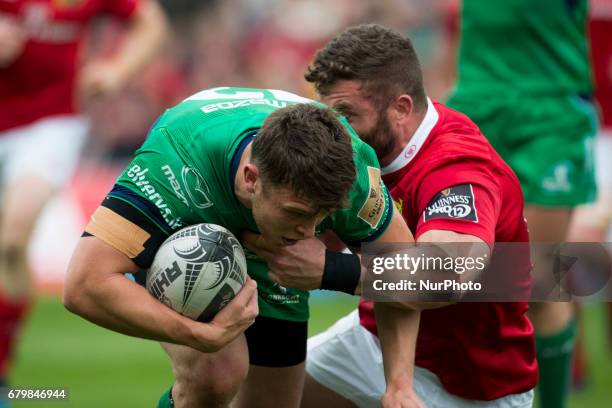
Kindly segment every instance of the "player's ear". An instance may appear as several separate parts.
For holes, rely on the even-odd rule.
[[[393,110],[393,114],[398,121],[405,120],[411,117],[411,115],[414,111],[414,104],[413,100],[411,96],[406,94],[402,94],[395,99],[391,106]]]
[[[250,194],[254,194],[255,192],[256,186],[259,181],[259,171],[256,165],[250,163],[246,163],[243,168],[244,173],[245,187],[246,191]]]

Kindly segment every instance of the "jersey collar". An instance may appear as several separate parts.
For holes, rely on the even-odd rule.
[[[418,128],[401,153],[388,165],[382,168],[382,173],[387,174],[392,173],[406,166],[416,155],[425,142],[427,138],[438,121],[439,115],[432,102],[431,99],[427,98],[427,111],[425,116]]]

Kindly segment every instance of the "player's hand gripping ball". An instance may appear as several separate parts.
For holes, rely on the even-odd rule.
[[[160,301],[185,316],[198,321],[208,321],[238,293],[245,282],[247,270],[246,261],[242,246],[231,232],[223,227],[213,224],[198,224],[183,229],[173,234],[161,245],[147,274],[146,285],[147,290]]]

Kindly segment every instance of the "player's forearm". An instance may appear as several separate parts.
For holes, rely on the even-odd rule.
[[[143,288],[123,276],[122,272],[134,271],[138,268],[130,259],[96,237],[86,237],[80,239],[69,266],[64,287],[64,305],[71,311],[99,325],[124,334],[155,340],[188,345],[202,350],[210,344],[212,352],[217,345],[218,330],[210,325],[195,322],[175,312],[155,299]]]
[[[420,312],[409,310],[401,310],[390,306],[386,303],[375,303],[375,311],[378,334],[381,346],[383,357],[384,370],[387,388],[393,388],[400,389],[404,387],[412,387],[414,370],[415,351],[420,319]]]
[[[188,345],[193,343],[192,322],[173,311],[153,298],[141,287],[117,274],[103,279],[93,280],[83,284],[82,289],[66,291],[66,305],[69,310],[98,325],[123,334],[147,339]]]
[[[164,14],[156,0],[149,0],[142,3],[130,22],[127,34],[118,51],[113,55],[112,60],[121,77],[125,81],[131,78],[147,64],[163,44],[168,34],[168,25]]]

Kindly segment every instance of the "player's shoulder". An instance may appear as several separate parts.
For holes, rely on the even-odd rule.
[[[215,129],[222,128],[219,133],[228,134],[241,134],[245,129],[260,128],[269,112],[258,109],[249,109],[248,105],[253,103],[253,99],[246,99],[249,95],[239,91],[240,88],[231,88],[225,87],[221,89],[235,92],[225,94],[217,92],[217,88],[201,91],[185,99],[172,107],[168,108],[153,125],[152,129],[165,128],[171,133],[180,133],[196,135],[202,135],[215,132]]]
[[[436,109],[439,114],[438,122],[430,134],[430,140],[418,162],[424,177],[439,170],[454,177],[459,174],[465,177],[467,181],[479,182],[486,186],[500,185],[520,187],[517,177],[509,166],[494,149],[475,123],[464,114],[439,103],[435,103]]]
[[[420,187],[424,182],[431,183],[432,179],[441,180],[453,180],[460,184],[465,183],[477,183],[491,188],[506,184],[506,180],[517,178],[510,168],[496,152],[478,128],[467,116],[444,105],[436,102],[434,106],[437,114],[436,121],[415,157],[409,171],[410,177],[403,177],[408,184]]]
[[[425,150],[429,162],[470,161],[497,162],[495,153],[489,142],[475,123],[464,114],[435,101],[433,104],[438,114],[438,120],[431,132],[429,136],[429,142]]]
[[[166,112],[166,119],[181,121],[190,117],[212,126],[217,123],[234,122],[235,126],[254,127],[260,127],[267,116],[277,109],[298,103],[315,103],[315,101],[283,90],[251,88],[227,87],[218,87],[200,91],[190,96]]]

